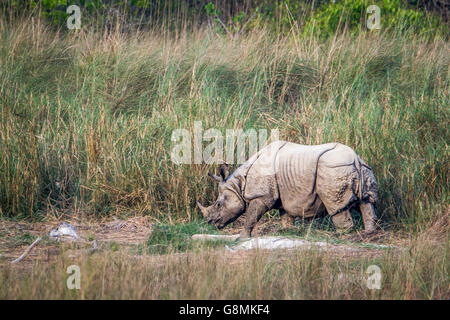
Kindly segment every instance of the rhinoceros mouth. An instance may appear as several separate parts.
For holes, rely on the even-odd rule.
[[[217,219],[213,222],[212,222],[217,229],[219,229],[219,230],[224,228],[224,227],[228,224],[222,221],[219,221],[222,219],[218,218],[220,219]]]
[[[236,220],[239,216],[240,215],[236,215],[236,216],[229,218],[226,220],[224,220],[223,216],[222,218],[218,218],[215,222],[213,222],[216,228],[220,230],[224,228],[228,225]]]

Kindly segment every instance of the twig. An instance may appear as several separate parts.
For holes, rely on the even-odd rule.
[[[41,241],[41,237],[38,237],[25,251],[22,255],[10,263],[14,264],[19,262],[23,260],[37,244]]]
[[[231,32],[230,32],[226,26],[218,16],[216,15],[215,17],[217,20],[221,25],[228,35],[229,34],[233,39],[233,36]]]
[[[240,36],[245,28],[246,28],[247,24],[251,21],[254,16],[255,16],[256,12],[255,11],[252,15],[241,28],[238,33],[238,36]]]

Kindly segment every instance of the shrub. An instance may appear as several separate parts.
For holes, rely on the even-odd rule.
[[[304,32],[309,35],[313,32],[318,33],[323,37],[333,36],[337,32],[347,28],[352,34],[367,30],[366,21],[368,16],[366,12],[367,8],[371,5],[377,5],[380,9],[380,26],[381,30],[409,31],[421,34],[426,34],[431,36],[437,34],[445,34],[445,25],[441,18],[430,13],[413,9],[402,1],[398,0],[380,0],[376,1],[362,0],[344,0],[322,5],[307,21],[304,27]]]

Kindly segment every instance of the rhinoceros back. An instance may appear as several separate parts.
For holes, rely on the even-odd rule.
[[[291,215],[309,217],[316,215],[324,206],[329,214],[333,214],[348,207],[356,201],[363,200],[373,203],[377,202],[377,188],[376,181],[371,170],[350,147],[337,143],[309,146],[287,143],[279,152],[276,161],[276,176],[282,207]]]

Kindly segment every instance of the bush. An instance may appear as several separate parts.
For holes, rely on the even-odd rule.
[[[377,5],[380,9],[380,26],[381,30],[410,31],[415,33],[432,35],[439,34],[445,34],[445,26],[441,18],[425,12],[412,9],[403,2],[399,0],[383,0],[379,1],[359,0],[346,0],[333,3],[329,3],[322,5],[306,23],[303,31],[309,36],[312,32],[320,34],[323,37],[329,37],[334,35],[337,31],[341,31],[346,27],[352,34],[367,30],[366,22],[368,17],[366,10],[371,5]]]
[[[443,22],[447,17],[442,10],[435,10],[443,5],[433,6],[424,0],[412,0],[408,1],[392,0],[341,0],[337,1],[319,0],[294,1],[290,0],[271,1],[267,0],[254,0],[249,3],[238,1],[217,0],[213,2],[206,0],[193,1],[133,0],[122,1],[118,0],[80,0],[68,2],[67,0],[33,0],[27,1],[10,0],[0,2],[0,11],[4,16],[15,17],[30,14],[37,14],[56,27],[61,27],[64,31],[68,16],[66,10],[68,5],[73,4],[80,6],[82,15],[82,22],[84,26],[104,28],[118,28],[122,31],[133,31],[137,27],[155,27],[173,30],[199,26],[207,22],[218,33],[230,33],[241,34],[264,26],[275,33],[289,33],[293,25],[303,27],[306,34],[319,32],[323,37],[332,36],[337,30],[347,26],[352,33],[366,30],[366,10],[369,5],[376,4],[381,8],[381,29],[411,30],[417,33],[435,33],[448,34],[448,26]]]

